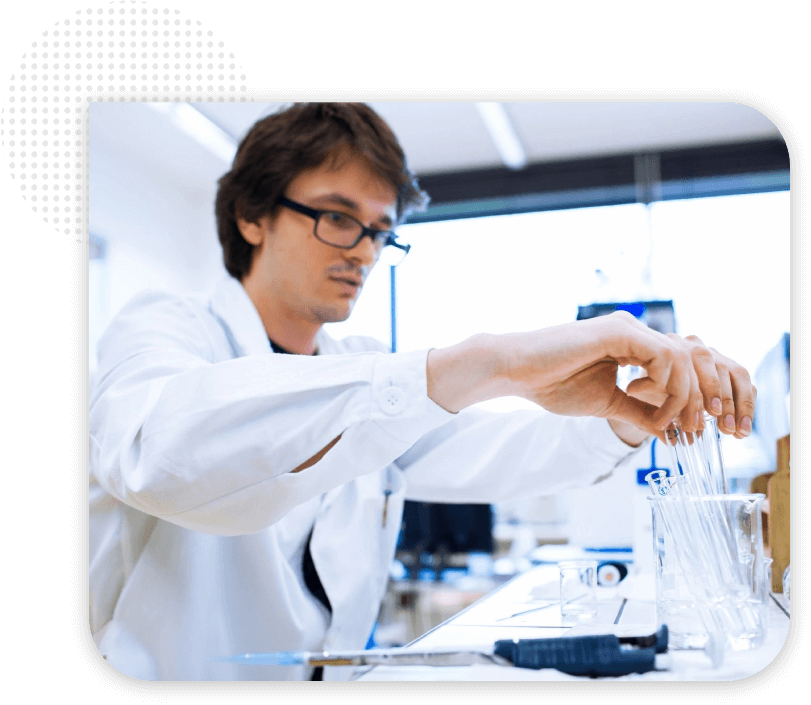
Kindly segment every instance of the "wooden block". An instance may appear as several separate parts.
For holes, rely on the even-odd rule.
[[[750,488],[750,493],[759,493],[766,494],[768,481],[775,474],[771,472],[757,476],[752,480]]]
[[[765,473],[754,478],[751,483],[750,492],[754,494],[762,494],[768,496],[768,482],[775,473]],[[762,514],[762,523],[764,547],[767,556],[771,556],[771,550],[769,536],[769,521],[768,512],[764,510]]]
[[[777,440],[777,449],[778,465],[777,470],[768,482],[767,493],[770,508],[769,523],[771,554],[773,559],[772,572],[772,591],[777,592],[782,592],[782,575],[790,560],[790,445],[789,436]]]

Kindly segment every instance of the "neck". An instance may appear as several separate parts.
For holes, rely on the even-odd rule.
[[[312,355],[316,349],[316,336],[318,328],[311,334],[302,331],[294,330],[288,327],[274,323],[270,324],[263,319],[265,330],[269,338],[277,345],[291,353],[303,355]]]
[[[316,337],[321,325],[304,326],[300,321],[290,321],[282,317],[264,316],[260,310],[260,315],[267,335],[274,343],[292,353],[304,355],[312,355],[316,348]]]
[[[292,353],[304,355],[312,355],[316,348],[316,336],[322,325],[320,322],[309,321],[284,309],[275,298],[261,295],[247,278],[242,282],[246,292],[256,308],[262,321],[267,336],[275,343]]]

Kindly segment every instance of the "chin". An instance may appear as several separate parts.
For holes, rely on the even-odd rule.
[[[322,306],[316,307],[313,311],[315,319],[319,321],[323,324],[328,323],[337,323],[345,321],[349,318],[353,308],[352,304],[345,306]]]

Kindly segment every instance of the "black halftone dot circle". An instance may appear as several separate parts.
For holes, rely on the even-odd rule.
[[[226,43],[194,16],[194,10],[154,7],[151,3],[133,0],[120,0],[101,7],[65,11],[70,15],[47,26],[33,40],[9,78],[6,109],[0,116],[0,136],[6,154],[10,177],[33,212],[66,236],[77,231],[76,156],[79,148],[75,108],[97,94],[123,94],[125,100],[137,100],[137,94],[168,92],[230,93],[247,91],[245,72]]]

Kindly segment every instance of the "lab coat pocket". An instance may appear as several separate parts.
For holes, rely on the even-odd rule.
[[[402,514],[405,486],[401,471],[392,467],[367,475],[328,493],[317,518],[311,541],[313,560],[333,609],[329,640],[346,648],[363,647],[375,622],[386,587]]]

